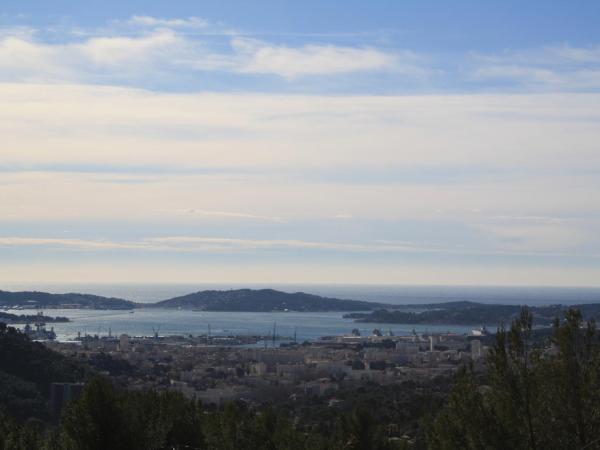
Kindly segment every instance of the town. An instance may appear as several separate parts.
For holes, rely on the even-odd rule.
[[[150,389],[178,391],[187,397],[201,400],[203,404],[219,406],[234,400],[242,400],[250,404],[257,404],[267,398],[273,401],[315,396],[329,398],[335,404],[335,394],[342,387],[354,387],[369,382],[385,385],[409,381],[426,381],[441,375],[452,375],[466,363],[472,362],[475,367],[481,369],[488,347],[482,344],[487,335],[471,336],[450,333],[397,336],[382,333],[376,329],[370,336],[361,336],[357,329],[350,335],[324,337],[314,342],[281,341],[258,336],[247,337],[173,336],[131,337],[125,333],[119,336],[82,336],[75,342],[47,341],[46,345],[51,349],[76,359],[85,361],[114,378],[121,384],[131,390],[145,390]]]

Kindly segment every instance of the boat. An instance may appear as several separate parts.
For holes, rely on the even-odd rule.
[[[30,323],[27,323],[24,328],[23,331],[30,339],[43,341],[46,340],[56,340],[56,334],[53,327],[48,331],[45,327],[45,323],[44,318],[43,311],[39,310],[37,314],[36,319],[34,323],[35,329],[31,327]]]
[[[480,337],[487,336],[488,334],[488,332],[485,326],[483,326],[479,328],[481,329],[475,329],[471,330],[472,337],[473,336]]]

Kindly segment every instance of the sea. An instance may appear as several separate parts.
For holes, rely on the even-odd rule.
[[[323,336],[350,334],[355,327],[363,334],[371,334],[376,327],[383,333],[407,335],[413,332],[444,332],[469,333],[472,329],[487,324],[474,324],[467,326],[448,325],[377,324],[358,323],[343,317],[344,313],[338,312],[305,313],[295,312],[208,312],[143,308],[133,311],[55,309],[48,311],[48,315],[69,317],[70,322],[53,324],[58,339],[62,341],[74,340],[78,335],[90,334],[99,336],[127,334],[132,336],[173,335],[207,335],[210,326],[211,334],[217,336],[246,335],[269,335],[274,331],[283,341],[295,337],[299,342],[316,340]],[[587,303],[600,303],[600,288],[542,287],[446,286],[371,285],[331,284],[147,284],[30,284],[1,285],[0,289],[13,291],[32,290],[55,293],[79,292],[126,299],[142,303],[149,303],[207,289],[271,288],[287,292],[303,292],[336,298],[360,300],[402,305],[411,305],[415,308],[423,304],[466,300],[490,304],[508,304],[538,306],[558,303],[568,305]]]

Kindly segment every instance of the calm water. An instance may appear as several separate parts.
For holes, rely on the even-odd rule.
[[[159,330],[160,335],[206,334],[209,324],[214,335],[269,335],[276,321],[278,335],[292,337],[296,328],[298,340],[313,340],[324,335],[348,334],[354,328],[359,328],[362,334],[369,333],[376,327],[385,332],[392,330],[396,335],[409,334],[414,325],[390,324],[359,324],[342,317],[344,313],[301,313],[293,312],[261,313],[219,312],[199,312],[172,310],[145,310],[141,309],[132,314],[126,311],[52,310],[48,314],[69,317],[73,322],[54,325],[60,340],[72,340],[79,332],[106,335],[110,327],[113,334],[152,335],[154,330]],[[88,293],[122,298],[142,302],[153,302],[205,289],[233,289],[242,287],[257,288],[269,287],[288,292],[302,291],[331,297],[400,304],[417,304],[466,300],[488,303],[541,305],[558,303],[569,304],[600,302],[600,288],[495,287],[332,285],[210,285],[206,284],[186,285],[136,285],[132,284],[94,285],[73,284],[65,285],[30,284],[26,285],[5,285],[0,288],[7,290],[37,290],[56,293],[73,292]],[[469,327],[424,325],[414,326],[416,331],[450,331],[465,333],[481,323]]]
[[[277,335],[283,337],[293,337],[295,330],[299,341],[314,340],[325,335],[350,334],[353,328],[358,328],[362,334],[370,334],[375,327],[384,332],[391,330],[396,335],[410,334],[414,328],[418,332],[428,331],[435,332],[453,331],[460,333],[467,333],[474,327],[429,325],[375,324],[359,324],[342,317],[344,313],[338,312],[314,313],[286,312],[268,313],[238,312],[198,312],[179,310],[157,309],[137,309],[132,315],[129,311],[53,309],[46,312],[50,315],[65,316],[70,318],[72,322],[53,324],[59,340],[73,340],[78,332],[92,334],[107,335],[110,329],[113,335],[124,333],[139,336],[152,336],[155,329],[162,335],[194,335],[206,334],[210,323],[211,335],[267,335],[271,333],[275,322]]]

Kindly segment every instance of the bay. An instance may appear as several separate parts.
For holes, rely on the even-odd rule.
[[[211,334],[217,336],[242,335],[271,335],[275,323],[277,336],[292,338],[296,332],[298,342],[317,340],[320,336],[350,334],[355,327],[364,335],[370,335],[376,327],[384,333],[391,331],[396,335],[409,335],[413,329],[418,333],[425,332],[445,332],[468,333],[474,327],[451,325],[374,324],[356,323],[351,319],[343,318],[344,312],[322,312],[318,313],[296,312],[200,312],[184,310],[151,308],[153,309],[139,309],[134,312],[115,310],[55,309],[47,310],[47,315],[68,317],[72,322],[48,324],[54,327],[58,340],[63,341],[75,340],[78,333],[105,336],[111,332],[114,337],[124,333],[133,336],[153,336],[155,329],[161,336],[174,335],[206,335],[210,324]]]

